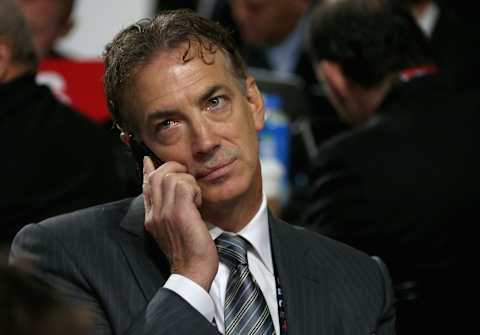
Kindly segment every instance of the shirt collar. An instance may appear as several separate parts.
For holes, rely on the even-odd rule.
[[[275,46],[266,49],[265,52],[267,58],[273,69],[280,72],[294,72],[296,66],[301,52],[303,49],[302,44],[304,40],[305,31],[306,31],[310,17],[311,16],[307,14],[302,17],[294,31],[289,34],[286,39]]]
[[[244,238],[253,246],[253,250],[257,255],[269,271],[273,274],[273,265],[268,221],[267,199],[264,193],[262,197],[262,202],[259,209],[250,222],[240,231],[236,234]],[[213,240],[225,232],[220,228],[209,224],[209,231]]]

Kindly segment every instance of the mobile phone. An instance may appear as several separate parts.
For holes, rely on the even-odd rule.
[[[156,169],[157,168],[164,163],[142,142],[137,140],[131,136],[130,138],[129,145],[133,156],[135,160],[140,171],[144,170],[143,169],[143,158],[148,155],[152,160],[152,161]]]

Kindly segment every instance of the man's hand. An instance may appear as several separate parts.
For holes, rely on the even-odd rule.
[[[216,247],[198,210],[201,205],[201,190],[193,176],[187,173],[186,167],[176,162],[167,162],[155,169],[150,157],[144,157],[143,190],[145,206],[145,228],[155,239],[169,260],[172,273],[180,274],[192,280],[201,286],[208,292],[218,269],[219,262]]]

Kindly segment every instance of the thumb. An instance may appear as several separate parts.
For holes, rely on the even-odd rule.
[[[149,174],[155,170],[154,164],[149,156],[144,156],[143,161],[143,189],[144,201],[145,211],[147,214],[150,210],[151,206],[151,188],[149,182]]]
[[[144,156],[143,159],[143,169],[144,181],[146,176],[155,170],[155,167],[152,160],[149,156]]]

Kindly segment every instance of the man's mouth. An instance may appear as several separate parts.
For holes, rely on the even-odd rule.
[[[206,169],[196,174],[196,179],[200,181],[212,181],[216,179],[220,178],[228,174],[231,170],[235,161],[235,159],[231,159],[223,163],[218,164],[212,167]]]

